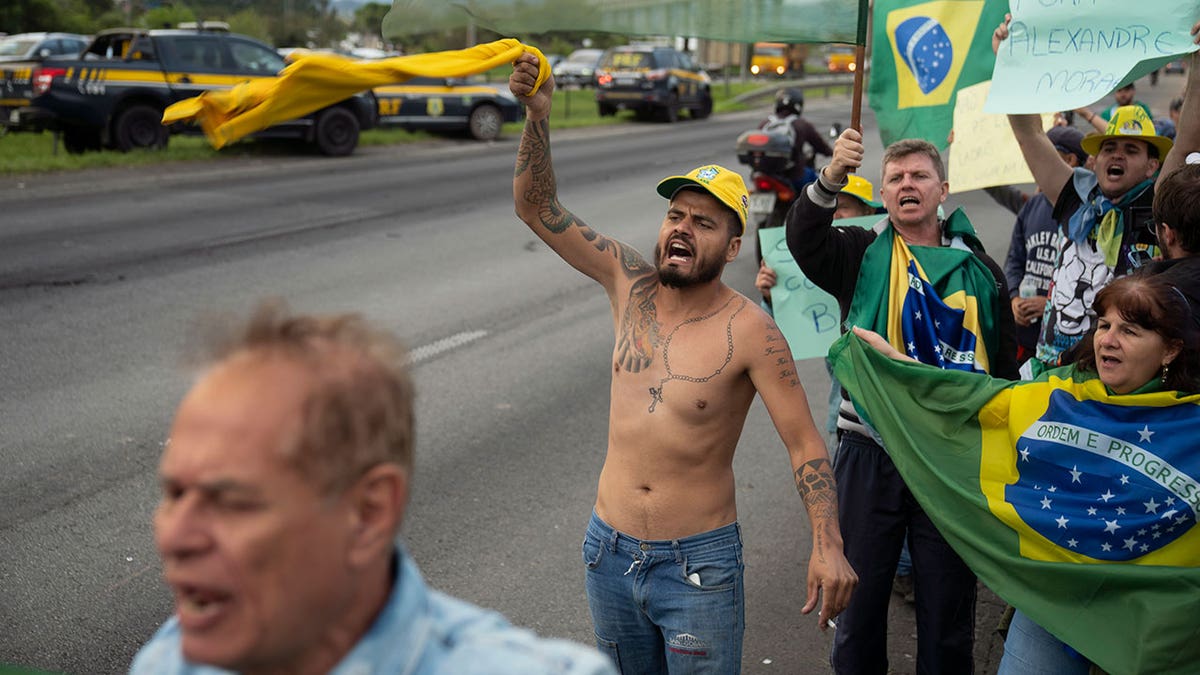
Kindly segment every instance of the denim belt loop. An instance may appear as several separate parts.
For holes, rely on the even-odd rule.
[[[614,528],[609,527],[610,531],[608,545],[610,551],[615,553],[617,550],[617,544],[619,536],[619,532]]]
[[[739,544],[744,544],[743,540],[742,529],[739,521],[735,521],[734,524],[736,528],[737,536]]]
[[[681,551],[679,541],[676,539],[671,542],[675,560],[676,564],[684,564],[684,557]]]

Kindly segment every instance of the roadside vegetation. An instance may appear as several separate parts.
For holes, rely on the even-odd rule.
[[[69,155],[51,132],[38,133],[12,133],[0,135],[0,174],[5,175],[111,167],[139,166],[167,162],[205,160],[223,158],[313,154],[310,149],[294,142],[244,140],[217,151],[211,148],[204,137],[187,134],[172,135],[166,150],[148,150],[123,153],[110,150]],[[559,90],[555,92],[553,128],[571,128],[589,126],[635,123],[632,113],[623,112],[614,117],[599,117],[592,89]],[[718,113],[746,109],[747,105],[739,102],[738,97],[772,85],[763,81],[729,82],[715,81],[713,85],[714,111]],[[361,147],[423,142],[446,137],[422,131],[411,132],[399,129],[372,129],[362,133],[359,143]],[[505,124],[503,136],[512,137],[521,133],[522,123]],[[496,80],[501,76],[494,72],[489,79]]]

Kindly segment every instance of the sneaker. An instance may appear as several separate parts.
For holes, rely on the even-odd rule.
[[[912,574],[906,575],[897,575],[894,579],[892,591],[901,596],[905,602],[910,604],[915,603],[915,595]]]

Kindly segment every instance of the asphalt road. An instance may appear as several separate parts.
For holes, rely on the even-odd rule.
[[[0,502],[0,662],[74,673],[122,673],[136,649],[171,612],[152,544],[148,522],[157,497],[155,467],[173,410],[191,377],[181,358],[214,313],[246,314],[264,296],[282,296],[301,311],[359,311],[399,334],[414,351],[418,400],[417,471],[403,538],[434,586],[501,612],[539,633],[591,642],[579,547],[603,458],[612,336],[608,306],[602,290],[559,260],[513,216],[510,182],[517,138],[510,136],[490,144],[448,141],[361,150],[351,158],[232,158],[211,162],[0,179]],[[815,616],[801,616],[809,530],[785,454],[760,403],[754,404],[734,462],[747,559],[747,625],[744,666],[749,673],[826,673],[830,634],[817,632]],[[563,202],[593,227],[649,253],[665,204],[652,187],[661,178],[710,161],[735,167],[734,138],[762,116],[756,111],[673,125],[643,124],[555,134],[554,155]],[[967,208],[990,253],[1003,260],[1013,219],[979,192],[950,197]],[[912,608],[894,605],[890,648],[895,672],[913,671]],[[994,671],[997,644],[988,634],[1000,606],[985,593],[980,604],[979,673]],[[799,365],[814,417],[824,421],[828,378],[819,359]],[[810,100],[806,115],[821,129],[850,117],[846,99]],[[755,265],[750,253],[727,268],[726,282],[752,296]],[[881,151],[868,113],[868,177],[875,177]]]

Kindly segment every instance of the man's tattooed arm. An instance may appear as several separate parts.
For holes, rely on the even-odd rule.
[[[549,118],[538,121],[530,121],[525,125],[519,148],[514,177],[515,185],[524,185],[525,189],[516,195],[518,212],[521,212],[522,201],[536,208],[536,223],[553,234],[560,234],[573,224],[574,216],[562,206],[557,197],[557,184],[552,165],[549,141]]]
[[[627,245],[597,233],[562,205],[557,196],[557,185],[551,159],[548,119],[527,122],[523,132],[514,173],[514,195],[518,215],[547,243],[575,267],[596,278],[600,268],[608,268],[608,264],[592,258],[591,251],[605,254],[604,258],[617,262],[620,272],[628,279],[636,279],[652,269],[639,253]]]

